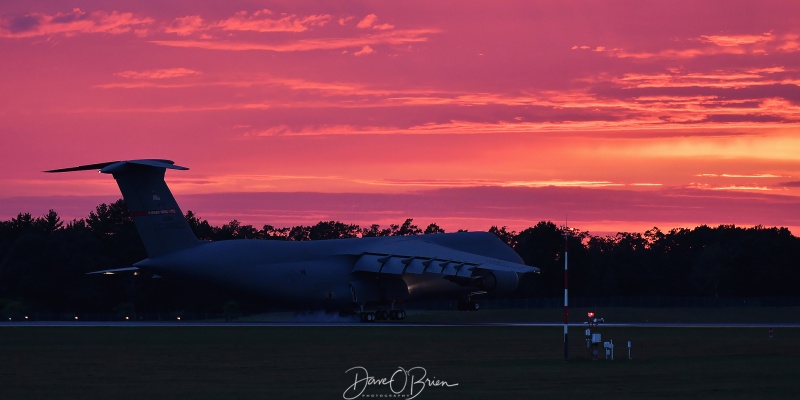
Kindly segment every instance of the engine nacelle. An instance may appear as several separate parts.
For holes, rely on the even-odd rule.
[[[480,288],[488,291],[502,293],[507,293],[516,289],[520,278],[516,272],[508,271],[484,270],[478,270],[474,278],[477,285]]]

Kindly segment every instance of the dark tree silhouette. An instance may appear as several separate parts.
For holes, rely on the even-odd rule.
[[[361,231],[357,225],[350,225],[335,221],[329,221],[327,222],[320,222],[313,226],[309,230],[309,240],[337,239],[344,238],[353,238],[358,237]]]
[[[260,232],[260,236],[265,239],[272,240],[287,240],[290,232],[290,228],[276,228],[271,225],[265,224],[262,228]]]
[[[418,226],[413,224],[413,218],[407,218],[402,225],[398,225],[392,224],[390,226],[391,236],[401,236],[418,235],[422,233],[422,230]]]
[[[209,224],[207,220],[202,220],[198,217],[190,210],[186,213],[185,217],[189,225],[197,238],[201,240],[214,240],[215,236],[215,229]]]
[[[569,249],[571,295],[590,298],[668,296],[741,297],[799,297],[800,270],[796,261],[800,248],[800,239],[785,228],[719,226],[715,228],[703,225],[693,229],[679,228],[662,232],[657,226],[642,233],[621,232],[612,236],[594,236],[582,231],[566,238],[553,222],[543,221],[518,233],[494,226],[488,230],[513,247],[525,263],[541,268],[541,274],[524,276],[519,295],[561,298],[563,285],[563,252],[566,239]],[[39,218],[25,212],[0,223],[0,313],[3,318],[21,318],[24,314],[35,312],[71,314],[77,312],[103,312],[115,315],[155,312],[219,312],[232,316],[255,305],[240,296],[203,283],[153,279],[145,273],[134,276],[86,276],[86,272],[129,266],[147,256],[123,200],[108,204],[101,204],[85,218],[64,222],[54,209]],[[217,228],[188,210],[185,218],[199,239],[206,240],[243,239],[293,240],[298,241],[360,237],[418,235],[444,232],[437,224],[430,224],[423,231],[409,219],[382,229],[377,223],[365,228],[337,221],[322,221],[312,226],[276,227],[266,224],[260,230],[235,220]]]
[[[436,224],[432,223],[427,226],[423,232],[423,234],[428,234],[445,233],[445,230],[440,227]]]
[[[369,228],[365,228],[361,230],[362,237],[376,237],[391,236],[391,229],[381,229],[379,224],[372,224]]]
[[[501,228],[497,228],[499,227],[492,225],[488,231],[489,232],[494,234],[504,242],[513,248],[517,246],[516,235],[517,237],[517,232],[513,231],[508,231],[508,226],[504,226]]]

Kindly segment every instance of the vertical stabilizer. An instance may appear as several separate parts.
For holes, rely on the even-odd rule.
[[[200,243],[193,233],[164,179],[166,169],[188,170],[188,168],[177,166],[171,161],[148,159],[142,160],[116,161],[48,171],[44,172],[66,172],[98,169],[103,173],[111,174],[116,180],[128,209],[150,258],[160,255],[195,246]]]

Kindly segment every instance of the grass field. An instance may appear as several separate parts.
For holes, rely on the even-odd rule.
[[[776,329],[774,338],[769,339],[765,328],[615,328],[603,329],[604,339],[613,338],[618,347],[615,361],[590,361],[580,327],[571,329],[571,360],[564,363],[561,328],[468,326],[438,327],[371,326],[351,327],[125,327],[101,328],[79,327],[40,328],[32,327],[0,328],[0,399],[51,399],[70,398],[93,399],[141,399],[162,398],[207,399],[342,399],[346,388],[354,383],[356,374],[344,372],[349,368],[362,365],[374,378],[390,378],[398,368],[425,367],[429,378],[436,377],[458,387],[426,387],[416,399],[543,399],[588,398],[592,399],[647,398],[797,398],[800,394],[797,377],[800,372],[800,329]],[[362,398],[407,398],[409,393],[394,397],[388,387],[373,385],[364,390]],[[633,342],[633,360],[627,360],[626,340]]]

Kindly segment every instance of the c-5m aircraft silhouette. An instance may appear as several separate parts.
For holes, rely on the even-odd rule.
[[[169,160],[142,159],[110,162],[46,171],[55,172],[94,170],[113,175],[149,256],[131,267],[97,272],[110,272],[138,269],[174,279],[189,278],[217,284],[258,297],[284,308],[349,312],[357,313],[362,321],[401,320],[407,316],[402,304],[412,300],[443,296],[459,299],[458,309],[477,310],[480,305],[472,297],[489,292],[506,293],[516,289],[521,274],[538,272],[537,268],[527,266],[515,252],[492,233],[484,232],[445,233],[413,236],[378,237],[305,241],[286,241],[243,239],[208,242],[196,238],[164,179],[166,170],[188,170]]]

